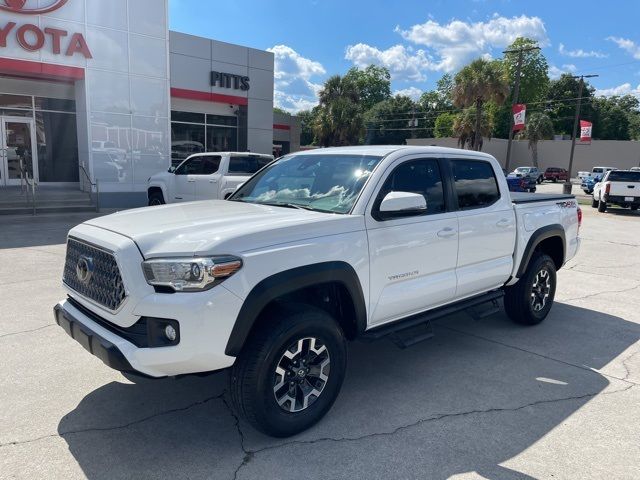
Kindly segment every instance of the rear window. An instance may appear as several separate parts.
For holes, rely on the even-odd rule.
[[[640,172],[636,171],[613,171],[609,173],[608,181],[636,182],[640,182]]]
[[[465,160],[454,160],[451,162],[453,171],[456,194],[458,199],[458,205],[461,210],[470,209],[488,206],[496,202],[500,197],[498,185],[491,164],[485,161]]]
[[[270,157],[265,157],[253,156],[247,155],[249,156],[234,156],[230,158],[228,173],[238,175],[240,174],[251,175],[255,173],[259,170],[273,161]]]
[[[603,173],[604,171],[604,169],[602,168],[593,168],[592,171],[592,173]]]

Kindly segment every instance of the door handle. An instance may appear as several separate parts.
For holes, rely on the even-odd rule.
[[[188,183],[193,183],[197,180],[193,179],[188,179],[188,181],[187,179]]]
[[[452,228],[448,227],[444,229],[437,232],[438,237],[443,238],[447,238],[456,235],[456,231]]]
[[[497,226],[502,228],[506,228],[512,225],[512,223],[510,220],[506,219],[502,219],[496,223]]]
[[[210,178],[209,183],[217,183],[217,180],[213,179],[211,179]]]

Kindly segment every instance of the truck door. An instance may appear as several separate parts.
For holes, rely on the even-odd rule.
[[[503,285],[511,275],[516,234],[515,214],[510,196],[505,192],[501,193],[495,172],[490,162],[482,160],[460,159],[451,159],[450,163],[453,178],[454,196],[458,205],[459,243],[457,266],[457,285],[456,298],[462,298],[485,292]]]
[[[221,177],[219,172],[221,161],[221,155],[204,155],[200,157],[202,162],[200,172],[196,177],[195,192],[195,200],[219,199],[220,185],[220,181]]]
[[[434,158],[411,158],[404,157],[389,167],[387,177],[381,184],[367,207],[366,223],[369,245],[370,267],[370,297],[371,313],[369,321],[370,325],[381,324],[435,307],[450,301],[455,294],[456,282],[455,272],[458,246],[458,222],[456,212],[451,210],[446,200],[448,185],[443,180],[443,172],[440,161]],[[426,198],[427,210],[422,212],[386,214],[380,211],[380,205],[385,196],[392,191],[420,193]]]
[[[195,198],[195,186],[196,178],[200,171],[202,163],[201,157],[196,156],[192,156],[178,166],[174,173],[173,191],[169,194],[173,196],[172,201],[175,202],[184,202],[193,201]]]

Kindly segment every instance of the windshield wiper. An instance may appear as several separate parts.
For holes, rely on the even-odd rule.
[[[291,208],[309,210],[315,210],[314,208],[304,205],[294,203],[282,202],[255,202],[262,205],[274,206],[278,206],[287,208]]]

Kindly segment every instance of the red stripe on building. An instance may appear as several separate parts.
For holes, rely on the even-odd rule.
[[[50,64],[45,63],[4,58],[0,58],[0,73],[14,75],[27,76],[42,79],[65,80],[81,80],[86,76],[83,68]]]
[[[290,125],[282,124],[273,124],[273,128],[275,129],[282,130],[289,130],[291,129]]]
[[[207,92],[176,88],[171,87],[171,96],[175,98],[179,98],[192,100],[205,101],[219,103],[224,103],[244,106],[248,105],[248,99],[244,97]]]

